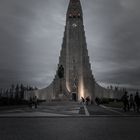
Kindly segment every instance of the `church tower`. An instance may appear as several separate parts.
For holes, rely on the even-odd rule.
[[[60,54],[59,63],[58,67],[63,65],[64,71],[64,77],[61,81],[57,75],[56,76],[54,80],[55,85],[62,85],[63,92],[64,92],[70,96],[75,100],[76,99],[77,100],[81,98],[81,97],[85,97],[89,96],[90,98],[94,99],[94,78],[92,74],[91,67],[89,60],[88,52],[87,47],[85,34],[83,22],[83,14],[81,5],[80,0],[70,0],[66,16],[66,23],[63,41],[62,45],[62,49]],[[58,93],[59,95],[59,87],[54,88],[57,90],[56,94]],[[57,83],[61,82],[60,83],[60,84]]]
[[[94,102],[95,94],[95,88],[96,84],[91,70],[91,66],[89,60],[85,34],[83,22],[83,14],[81,5],[80,0],[70,0],[68,8],[66,15],[66,23],[63,40],[62,44],[62,48],[60,54],[59,60],[58,69],[54,78],[53,82],[46,88],[32,92],[32,96],[35,95],[40,99],[45,100],[67,100],[72,99],[76,101],[81,99],[81,96],[85,98],[89,96]],[[26,94],[26,99],[29,98],[30,94]]]

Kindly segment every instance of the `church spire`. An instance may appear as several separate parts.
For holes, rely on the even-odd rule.
[[[80,0],[70,0],[68,9],[67,14],[67,20],[70,18],[81,18],[82,20],[83,12],[82,14],[82,9]]]

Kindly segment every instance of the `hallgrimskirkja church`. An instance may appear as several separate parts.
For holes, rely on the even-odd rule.
[[[47,87],[46,88],[33,91],[25,93],[24,97],[28,100],[29,98],[33,96],[37,96],[38,99],[43,100],[49,101],[54,100],[73,100],[77,101],[81,99],[81,97],[85,97],[83,98],[89,97],[94,103],[95,97],[97,97],[116,98],[121,95],[119,92],[117,92],[101,87],[96,81],[91,69],[90,59],[89,59],[87,46],[85,33],[84,29],[83,18],[83,13],[81,4],[80,0],[70,0],[68,8],[66,15],[66,23],[63,40],[59,60],[58,69],[54,78],[54,79],[51,84]]]

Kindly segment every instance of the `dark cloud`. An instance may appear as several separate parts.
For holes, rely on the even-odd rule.
[[[56,72],[62,41],[65,23],[65,16],[69,0],[24,0],[0,0],[0,83],[1,83],[0,87],[4,87],[8,86],[13,82],[22,82],[42,87],[48,86],[51,82]],[[84,21],[89,54],[93,72],[97,81],[105,83],[105,84],[116,83],[133,87],[139,87],[140,83],[140,66],[139,62],[140,58],[139,51],[140,53],[140,38],[139,40],[140,32],[139,26],[140,24],[140,12],[139,8],[140,2],[139,0],[119,0],[115,1],[109,0],[81,0],[84,14]]]
[[[140,51],[139,45],[140,45],[139,37],[140,35],[140,31],[138,26],[140,22],[139,15],[140,17],[140,11],[138,7],[140,3],[138,0],[130,1],[132,0],[126,0],[112,1],[108,0],[102,1],[104,0],[93,1],[94,7],[92,4],[90,9],[86,10],[87,15],[91,9],[93,14],[93,18],[89,19],[89,21],[85,20],[86,24],[89,24],[86,28],[87,34],[89,33],[87,40],[93,68],[96,80],[100,82],[109,83],[119,83],[125,86],[129,86],[140,87],[139,73],[140,69],[139,59],[140,59],[139,53]],[[89,29],[93,26],[93,30]]]

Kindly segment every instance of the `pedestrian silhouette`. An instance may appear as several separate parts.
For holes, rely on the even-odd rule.
[[[85,100],[82,96],[81,98],[83,105],[85,102]]]
[[[36,109],[37,107],[37,96],[35,96],[33,100],[34,100],[34,105]]]
[[[129,104],[127,92],[126,91],[122,97],[123,107],[123,108],[126,113],[127,109],[129,112]]]
[[[90,97],[88,97],[90,96],[86,97],[86,105],[88,105],[90,101]]]
[[[99,105],[100,105],[100,101],[99,97],[96,97],[95,100],[96,104]]]
[[[139,112],[140,103],[140,99],[138,91],[137,93],[136,91],[135,100],[137,112]]]
[[[130,109],[133,109],[135,112],[135,104],[134,99],[132,94],[130,94],[129,103]]]

